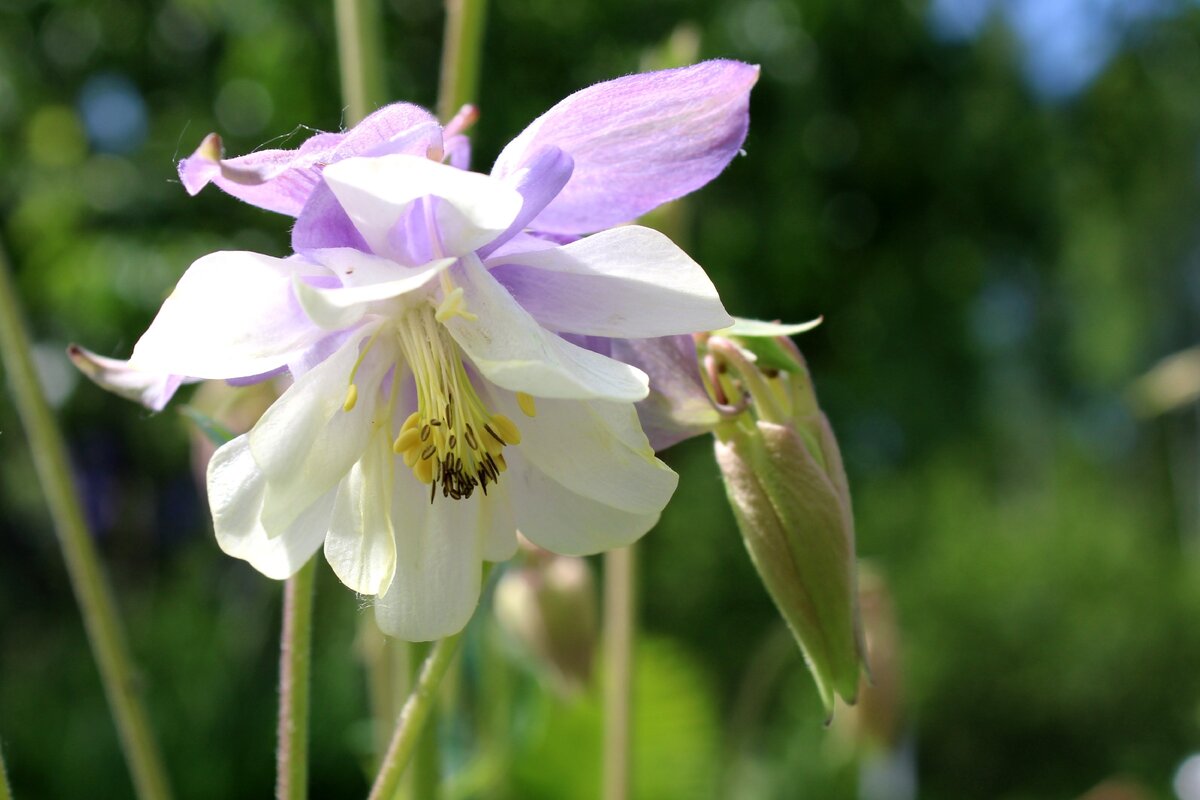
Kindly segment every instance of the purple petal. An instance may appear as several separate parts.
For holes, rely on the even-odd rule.
[[[320,171],[326,164],[356,155],[407,152],[425,155],[430,147],[441,148],[441,129],[432,115],[420,107],[404,103],[397,103],[378,110],[345,134],[317,133],[295,150],[264,150],[231,159],[223,158],[221,139],[216,133],[209,134],[193,154],[180,162],[178,169],[181,180],[189,194],[195,195],[208,183],[214,183],[228,193],[258,207],[297,217],[320,180]]]
[[[571,95],[537,119],[502,151],[491,173],[504,178],[531,164],[546,147],[557,146],[574,158],[574,174],[558,197],[537,217],[531,228],[554,233],[588,233],[631,220],[663,203],[693,191],[717,176],[740,149],[747,131],[749,91],[758,79],[758,67],[734,61],[715,60],[684,68],[634,75],[598,84]]]
[[[126,361],[101,356],[72,343],[67,350],[67,355],[75,366],[87,377],[101,387],[140,404],[153,411],[161,411],[186,379],[182,376],[153,371],[142,370],[132,366]]]
[[[523,197],[523,204],[520,212],[506,231],[478,251],[479,257],[484,258],[525,229],[529,224],[560,192],[570,179],[574,166],[572,158],[557,147],[550,147],[540,152],[528,165],[513,173],[509,178],[510,182]]]
[[[694,342],[690,336],[683,335],[648,339],[610,339],[609,353],[612,357],[643,370],[650,378],[650,395],[645,399],[635,404],[644,430],[656,452],[689,438],[711,431],[719,419],[701,379]]]
[[[316,188],[300,213],[292,232],[292,247],[295,252],[301,253],[316,249],[349,247],[370,253],[369,247],[328,186],[322,182]]]

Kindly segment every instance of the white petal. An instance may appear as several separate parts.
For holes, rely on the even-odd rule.
[[[435,204],[434,213],[444,252],[448,255],[463,255],[484,245],[506,230],[520,211],[524,200],[515,189],[500,180],[435,162],[427,158],[405,155],[390,155],[372,158],[350,158],[325,167],[324,178],[356,227],[377,254],[389,254],[388,233],[414,201],[429,195],[445,201]]]
[[[431,506],[426,487],[410,475],[400,475],[397,480],[393,509],[396,538],[396,571],[390,587],[376,602],[376,619],[383,633],[409,641],[429,641],[453,634],[465,627],[477,606],[480,589],[484,539],[486,532],[480,511],[482,496],[460,501],[447,501],[438,497]]]
[[[493,401],[500,410],[516,422],[521,434],[520,454],[538,469],[573,492],[617,509],[643,515],[658,514],[673,494],[679,477],[655,456],[640,426],[633,404],[598,401],[589,402],[537,399],[535,418],[523,417],[514,397],[506,392],[492,391]]]
[[[306,318],[292,293],[292,276],[313,276],[329,274],[324,268],[298,259],[279,259],[250,252],[219,252],[200,258],[188,269],[134,349],[130,362],[140,369],[207,379],[220,379],[261,374],[283,365],[290,355],[326,335]]]
[[[502,478],[512,495],[518,525],[522,533],[536,544],[553,552],[568,555],[586,555],[631,544],[652,528],[659,518],[659,513],[639,514],[621,510],[572,492],[528,463],[521,455],[519,446],[506,456],[509,468]]]
[[[304,311],[314,324],[328,330],[338,330],[354,324],[368,312],[371,303],[392,298],[410,292],[423,286],[457,260],[452,258],[436,260],[415,268],[405,267],[386,260],[360,253],[358,255],[388,264],[392,267],[389,279],[373,283],[360,282],[339,288],[318,288],[296,278],[295,285],[296,295]],[[353,253],[358,251],[346,250]]]
[[[241,435],[219,448],[211,459],[207,474],[208,493],[217,542],[225,554],[248,561],[256,569],[268,577],[281,580],[290,577],[316,552],[325,536],[334,500],[333,491],[319,497],[278,536],[270,537],[260,523],[260,515],[266,484],[265,477],[255,463],[249,447],[248,435]]]
[[[379,384],[391,363],[386,354],[386,345],[379,342],[363,361],[356,376],[359,393],[358,403],[348,412],[343,409],[349,383],[349,375],[359,355],[359,344],[368,332],[361,332],[350,338],[340,350],[296,381],[267,411],[249,433],[250,448],[268,483],[262,516],[264,526],[272,536],[285,528],[313,499],[337,485],[362,454],[372,431]]]
[[[377,435],[377,439],[369,445],[362,458],[351,469],[339,486],[324,548],[325,555],[334,572],[345,585],[361,595],[376,595],[385,591],[393,576],[396,554],[391,517],[391,466],[388,462],[392,457],[390,437]]]
[[[445,326],[484,376],[500,387],[541,397],[564,398],[601,398],[632,401],[643,399],[648,393],[648,377],[638,369],[569,343],[542,328],[483,267],[477,258],[469,256],[461,260],[465,306],[479,318],[473,321],[456,316],[446,321]]]
[[[564,246],[496,258],[494,263],[503,265],[496,276],[540,323],[556,331],[611,337],[645,338],[713,330],[730,325],[733,319],[725,312],[716,290],[703,269],[661,232],[638,226],[627,226],[604,231]]]
[[[514,555],[518,545],[516,535],[517,526],[510,494],[503,481],[489,489],[486,498],[480,498],[480,524],[484,528],[483,557],[486,561],[495,562],[506,561]]]

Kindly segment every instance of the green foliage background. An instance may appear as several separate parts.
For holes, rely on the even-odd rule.
[[[494,0],[489,12],[474,163],[484,169],[506,141],[559,98],[589,83],[642,68],[682,24],[699,36],[699,53],[762,63],[745,155],[685,206],[688,245],[737,315],[827,322],[800,341],[843,445],[856,503],[860,550],[888,580],[899,620],[904,710],[896,760],[913,768],[920,798],[1076,797],[1116,774],[1137,780],[1152,797],[1169,797],[1174,768],[1200,745],[1200,462],[1193,408],[1139,420],[1127,400],[1129,384],[1164,355],[1194,344],[1200,325],[1198,149],[1200,130],[1200,10],[1189,2],[1130,28],[1123,50],[1081,95],[1057,104],[1037,99],[1020,73],[1021,46],[998,20],[969,44],[946,43],[931,35],[924,3],[857,0]],[[188,423],[173,409],[153,416],[78,379],[60,354],[70,340],[123,357],[188,263],[215,248],[285,253],[288,222],[210,190],[188,199],[172,166],[210,130],[221,131],[231,154],[341,126],[331,7],[315,0],[0,0],[0,234],[15,263],[48,386],[60,409],[90,512],[115,582],[180,797],[261,797],[271,792],[279,587],[216,551],[189,461]],[[780,624],[740,545],[706,441],[690,441],[667,456],[683,477],[677,497],[642,549],[637,780],[639,798],[855,798],[860,771],[838,730],[827,731],[798,653],[777,647]],[[18,797],[129,797],[130,788],[13,408],[0,402],[0,734]],[[594,692],[563,701],[498,653],[484,613],[459,681],[510,712],[473,733],[469,719],[442,728],[456,797],[596,798],[599,707]],[[362,795],[371,744],[365,689],[355,651],[358,601],[323,573],[318,587],[312,796]],[[436,89],[442,15],[436,0],[383,0],[389,95],[431,106]],[[145,114],[144,132],[113,145],[90,135],[80,110],[98,80],[133,88]]]

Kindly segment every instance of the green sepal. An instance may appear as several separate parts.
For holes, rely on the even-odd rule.
[[[185,405],[179,408],[180,413],[192,421],[206,438],[218,447],[225,444],[235,438],[235,434],[214,419],[194,407]]]

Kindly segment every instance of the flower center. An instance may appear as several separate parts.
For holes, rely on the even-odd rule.
[[[395,326],[400,351],[413,373],[417,392],[417,409],[403,424],[392,447],[420,481],[431,486],[431,503],[440,488],[442,496],[457,500],[469,498],[477,487],[486,495],[489,484],[495,484],[507,467],[503,453],[504,446],[520,444],[521,437],[517,426],[505,415],[491,413],[479,397],[464,367],[457,347],[445,329],[435,318],[435,311],[430,305],[422,304],[404,314]],[[521,398],[522,409],[526,410],[525,400]]]

